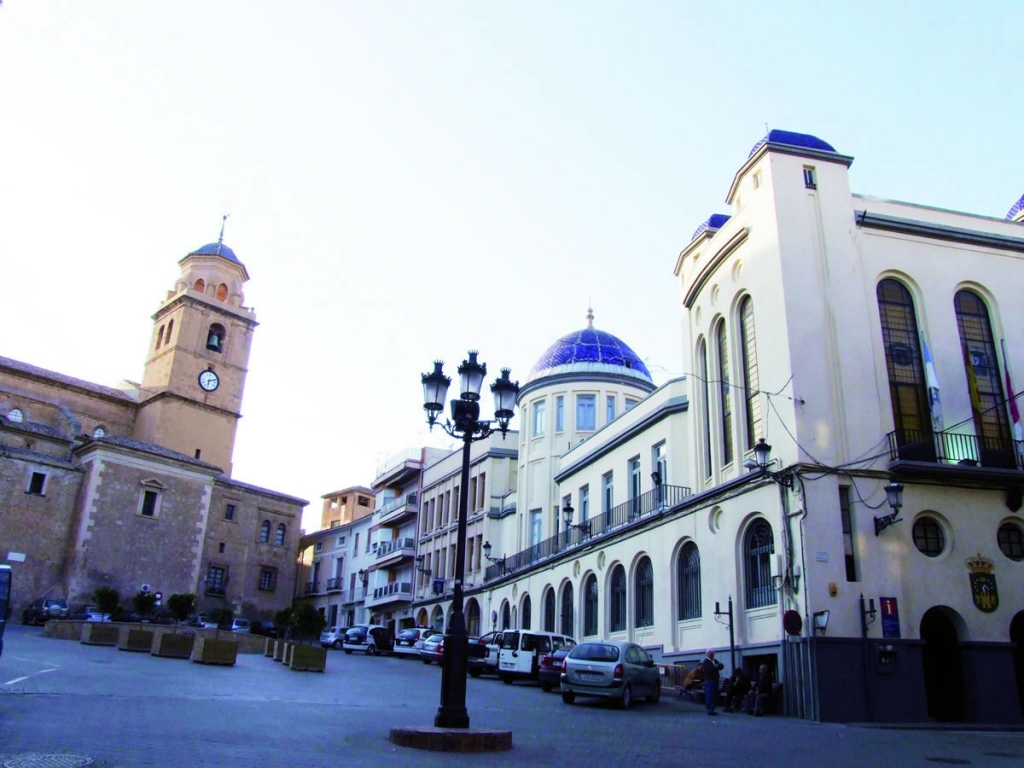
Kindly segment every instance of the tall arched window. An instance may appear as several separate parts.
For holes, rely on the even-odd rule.
[[[467,633],[474,637],[480,635],[480,606],[474,598],[469,600],[467,606]]]
[[[522,621],[521,622],[523,629],[531,629],[531,617],[532,609],[530,595],[526,595],[523,600],[522,606],[521,617]]]
[[[654,625],[654,602],[653,579],[653,569],[650,559],[646,557],[639,562],[635,575],[635,627],[648,627]]]
[[[560,630],[562,634],[569,636],[573,636],[574,612],[573,590],[571,583],[567,583],[563,586],[561,601],[561,613]]]
[[[160,349],[162,345],[165,330],[165,326],[161,325],[158,331],[158,335],[155,348]]]
[[[264,520],[261,525],[259,541],[262,543],[267,543],[269,542],[271,526],[270,522],[268,520]]]
[[[718,375],[719,383],[719,400],[721,419],[722,457],[723,464],[732,463],[733,453],[732,422],[728,343],[726,335],[726,326],[724,321],[720,321],[717,328]]]
[[[193,287],[194,290],[199,293],[204,293],[206,286],[204,279],[197,279],[194,284]]]
[[[772,528],[765,520],[759,520],[752,525],[746,535],[744,545],[746,600],[747,609],[773,605],[777,603],[777,594],[772,582],[771,569],[771,557],[774,553],[774,542]]]
[[[591,574],[586,581],[584,589],[584,636],[594,636],[598,634],[598,606],[599,590],[596,575]]]
[[[549,588],[545,594],[544,601],[544,631],[555,632],[556,600],[554,590]]]
[[[209,328],[206,349],[216,352],[222,352],[226,335],[226,331],[224,327],[218,323],[214,323]]]
[[[511,612],[509,603],[505,601],[502,608],[502,628],[503,630],[511,628]]]
[[[174,324],[174,320],[172,319],[168,321],[167,327],[167,331],[164,340],[165,345],[169,345],[171,343],[172,335]]]
[[[892,278],[880,281],[876,290],[888,375],[896,441],[901,459],[935,462],[936,458],[918,329],[912,296],[905,286]]]
[[[699,551],[696,545],[691,541],[684,545],[680,553],[677,563],[678,620],[694,619],[701,617],[701,580]]]
[[[707,478],[711,478],[712,472],[710,406],[710,391],[708,371],[707,344],[702,338],[699,347],[699,362],[703,393],[702,414],[703,418],[705,474]]]
[[[617,632],[626,630],[627,626],[626,620],[627,608],[626,598],[627,592],[626,574],[623,565],[618,565],[612,572],[611,581],[610,608],[610,632]]]
[[[226,301],[228,297],[228,288],[226,284],[220,283],[217,288],[216,298],[221,301]]]
[[[279,546],[283,546],[285,542],[286,532],[286,525],[282,523],[277,526],[275,538],[275,544]]]
[[[987,307],[978,295],[968,290],[960,290],[955,297],[955,308],[961,345],[964,351],[964,362],[982,466],[1016,469],[1016,455],[1012,444],[1002,379]]]
[[[761,430],[761,411],[758,368],[756,352],[753,306],[752,298],[748,296],[742,300],[740,307],[740,340],[743,366],[746,431],[746,449],[751,451]]]

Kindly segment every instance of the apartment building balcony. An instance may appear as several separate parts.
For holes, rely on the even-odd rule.
[[[366,607],[375,607],[396,602],[410,602],[412,599],[413,591],[411,582],[390,582],[390,583],[373,588],[366,597],[365,603]]]
[[[395,564],[406,558],[412,558],[415,556],[416,544],[415,539],[411,537],[404,537],[389,541],[379,542],[376,550],[377,566],[381,567]]]
[[[965,475],[980,470],[1024,470],[1024,451],[1008,436],[982,436],[944,431],[936,432],[902,429],[888,433],[890,462],[908,462],[934,466],[944,465],[944,473],[954,472]]]
[[[329,593],[343,591],[343,579],[340,577],[335,577],[327,580],[326,585],[326,591]]]
[[[400,524],[416,517],[418,513],[418,494],[412,493],[395,499],[374,512],[373,524],[386,525],[393,525]]]
[[[307,581],[304,587],[304,595],[313,595],[319,593],[320,589],[320,580]]]
[[[692,493],[689,487],[662,485],[599,514],[571,529],[558,534],[517,553],[500,558],[495,556],[496,562],[485,570],[484,582],[490,581],[525,569],[545,560],[559,555],[580,545],[606,536],[655,513],[666,511],[683,502]]]

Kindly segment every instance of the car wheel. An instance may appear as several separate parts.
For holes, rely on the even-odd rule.
[[[351,655],[353,651],[349,649],[345,649],[345,653]]]
[[[366,656],[373,656],[377,655],[377,650],[375,646],[371,644],[367,647],[366,652]]]
[[[427,659],[422,659],[423,663],[426,665],[431,665],[431,660]]]
[[[620,700],[620,705],[622,709],[628,709],[630,706],[632,701],[631,696],[631,687],[627,684],[623,689]]]
[[[562,701],[566,704],[573,704],[577,695],[573,692],[569,691],[563,691],[562,694]]]
[[[332,645],[332,647],[336,650],[338,650],[342,648],[342,644],[340,640],[336,640]]]
[[[478,668],[469,668],[469,675],[474,678],[480,678],[482,671]]]
[[[513,682],[513,677],[510,675],[505,674],[507,675],[502,675],[501,678],[502,682],[508,685],[512,684]]]
[[[553,687],[554,686],[550,683],[541,683],[541,687],[543,691],[543,692],[548,693],[552,691]]]
[[[660,698],[661,692],[661,685],[659,680],[655,687],[653,693],[647,697],[647,701],[653,704],[658,702]]]

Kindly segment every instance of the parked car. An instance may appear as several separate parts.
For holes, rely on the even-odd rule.
[[[279,636],[279,629],[273,621],[258,621],[251,621],[251,633],[262,636],[275,638]]]
[[[22,624],[43,624],[51,618],[66,619],[69,614],[67,603],[65,599],[45,598],[38,598],[23,610]]]
[[[420,651],[420,657],[424,664],[429,665],[436,661],[440,665],[443,661],[443,646],[444,636],[440,631],[424,639]]]
[[[539,664],[538,676],[542,690],[546,693],[551,691],[559,686],[561,677],[564,659],[573,646],[562,646],[553,652],[542,657]]]
[[[565,645],[576,646],[575,640],[563,635],[547,632],[524,630],[504,630],[499,657],[498,673],[501,680],[509,685],[516,679],[539,679],[540,658]]]
[[[325,648],[330,647],[336,649],[341,649],[343,645],[346,632],[348,631],[348,627],[328,627],[320,634],[320,644]]]
[[[403,656],[418,656],[422,645],[421,641],[435,634],[439,634],[437,631],[429,628],[416,627],[403,629],[397,634],[394,647],[394,653]]]
[[[236,618],[232,620],[230,631],[239,634],[251,634],[251,624],[249,620],[244,618]]]
[[[69,619],[75,621],[100,622],[109,622],[111,619],[110,614],[100,612],[96,605],[87,604],[79,606],[74,610],[70,612]]]
[[[648,701],[653,703],[659,701],[661,690],[661,680],[660,671],[645,650],[636,644],[622,641],[603,640],[595,642],[584,642],[572,649],[564,659],[560,684],[563,702],[571,705],[578,695],[617,699],[622,708],[628,708],[636,697],[645,696]]]
[[[385,652],[391,652],[394,647],[394,635],[388,628],[378,625],[363,625],[355,626],[347,630],[343,643],[343,648],[348,655],[357,650],[363,651],[368,655],[374,655]]]
[[[498,672],[498,663],[502,637],[502,631],[494,631],[477,638],[471,638],[469,642],[469,656],[467,660],[468,673],[475,678],[485,673],[494,674]]]

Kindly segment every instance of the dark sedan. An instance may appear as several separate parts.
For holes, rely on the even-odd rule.
[[[563,667],[563,660],[573,648],[568,646],[562,646],[553,652],[542,657],[539,664],[538,675],[541,687],[544,692],[549,692],[559,686]]]

